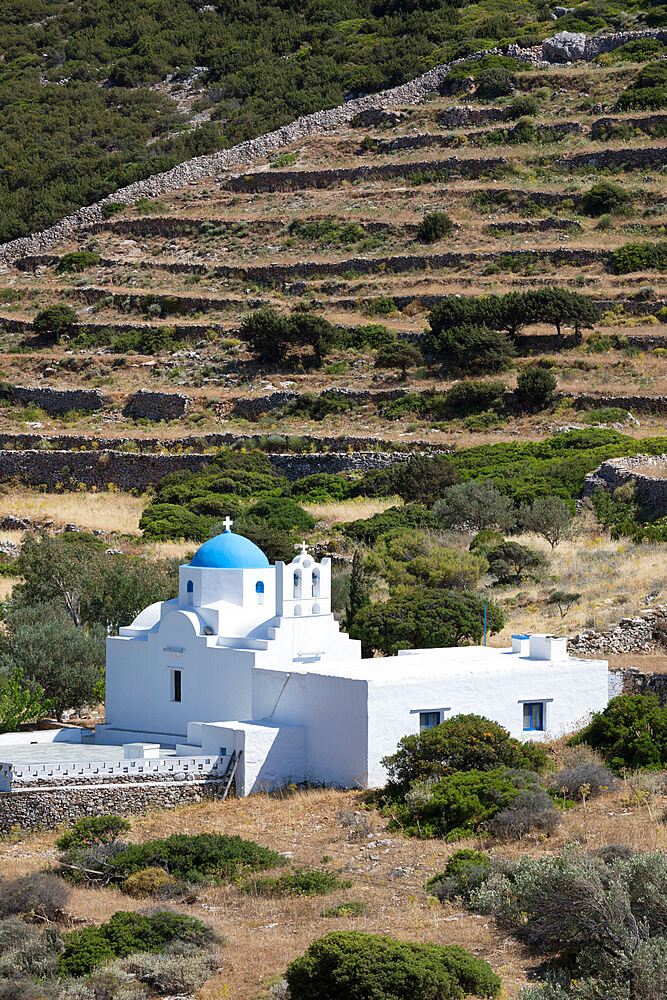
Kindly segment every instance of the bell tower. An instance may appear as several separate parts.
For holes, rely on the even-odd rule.
[[[331,560],[325,557],[319,564],[308,551],[306,543],[302,541],[300,550],[289,565],[282,562],[276,562],[276,613],[278,617],[289,618],[308,617],[331,614]]]

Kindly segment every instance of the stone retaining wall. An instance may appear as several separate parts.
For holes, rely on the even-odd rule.
[[[662,516],[667,515],[667,479],[636,471],[641,468],[654,466],[664,472],[667,468],[667,454],[657,456],[640,455],[607,460],[585,477],[583,496],[591,496],[596,489],[601,488],[611,491],[628,482],[633,482],[636,486],[638,496],[644,505]]]
[[[7,833],[19,829],[32,830],[42,828],[52,829],[64,825],[69,826],[82,817],[110,814],[127,816],[153,809],[173,808],[198,802],[207,797],[212,797],[220,793],[222,780],[207,781],[173,782],[134,785],[66,786],[49,790],[18,790],[0,793],[0,832]]]
[[[505,157],[460,158],[456,155],[443,160],[435,160],[367,165],[316,170],[260,171],[233,178],[221,179],[220,185],[223,190],[235,192],[273,192],[327,188],[334,184],[378,181],[395,178],[409,178],[421,174],[433,173],[470,178],[477,178],[506,166],[508,161]]]
[[[644,132],[651,134],[659,128],[667,127],[667,114],[655,114],[646,116],[627,118],[620,118],[608,116],[602,117],[591,124],[590,132],[591,138],[604,140],[609,134],[613,134],[614,126],[619,125],[626,125]]]
[[[307,115],[270,133],[241,143],[231,149],[191,159],[169,170],[119,189],[95,204],[83,207],[46,230],[10,242],[0,248],[0,260],[10,263],[27,254],[39,254],[91,224],[103,220],[103,205],[113,201],[130,204],[141,198],[156,198],[207,178],[223,170],[242,170],[258,159],[309,136],[320,134],[348,125],[360,112],[387,109],[405,104],[416,104],[443,86],[448,73],[456,63],[472,59],[480,59],[498,49],[477,53],[434,68],[417,78],[395,88],[349,101],[335,108]],[[583,37],[584,43],[576,48],[577,57],[589,60],[604,52],[611,51],[629,41],[650,38],[664,39],[667,34],[662,28],[636,31],[617,32],[602,36]],[[571,48],[562,41],[562,33],[536,47],[523,49],[515,45],[508,46],[507,54],[530,63],[565,61],[572,56]]]
[[[577,169],[583,166],[608,167],[618,166],[628,169],[647,166],[656,166],[663,167],[667,160],[667,149],[660,147],[651,147],[636,149],[630,148],[614,150],[605,149],[585,153],[565,155],[552,162],[554,167],[565,167],[569,169]]]
[[[182,393],[168,393],[141,389],[132,395],[127,401],[123,410],[124,415],[136,418],[147,418],[153,420],[170,420],[182,417],[187,411],[191,402],[190,397]]]
[[[15,478],[24,484],[45,487],[50,490],[62,485],[74,487],[78,483],[104,490],[110,483],[125,491],[147,489],[170,473],[183,470],[198,472],[211,462],[211,454],[175,454],[135,453],[107,450],[81,452],[24,450],[20,451],[1,450],[0,455],[0,481]],[[317,472],[366,471],[370,469],[383,468],[397,461],[405,460],[409,455],[403,453],[375,451],[371,452],[328,452],[297,454],[269,453],[268,457],[272,464],[291,480]]]
[[[624,669],[625,670],[610,671],[610,678],[613,686],[610,685],[610,697],[620,694],[655,694],[661,706],[667,706],[667,674],[646,674],[634,668]]]
[[[568,653],[588,655],[646,652],[661,648],[667,637],[667,606],[645,609],[637,616],[624,618],[615,626],[603,633],[588,629],[568,639]]]
[[[102,409],[107,401],[99,389],[88,390],[80,389],[53,389],[46,387],[13,386],[11,390],[12,401],[20,405],[33,404],[51,415],[73,411],[94,411]]]

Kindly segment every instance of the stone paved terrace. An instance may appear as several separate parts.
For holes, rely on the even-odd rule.
[[[0,746],[0,762],[18,765],[45,763],[62,763],[119,762],[124,760],[123,746],[112,746],[89,743],[72,743],[42,742],[27,744],[13,744]],[[161,747],[160,758],[175,756],[175,750]]]

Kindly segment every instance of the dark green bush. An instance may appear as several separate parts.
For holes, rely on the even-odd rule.
[[[607,181],[602,181],[593,185],[582,197],[582,208],[586,214],[595,217],[610,213],[617,212],[625,206],[630,198],[629,193],[622,187]]]
[[[619,97],[616,107],[623,111],[638,109],[642,110],[659,109],[667,105],[667,69],[662,61],[650,63],[642,68],[635,79],[625,91]]]
[[[196,514],[181,506],[168,503],[152,503],[145,508],[140,519],[139,526],[146,538],[161,541],[181,538],[198,542],[205,542],[210,536],[213,521],[211,517],[206,517]]]
[[[482,716],[471,714],[460,714],[420,733],[407,735],[401,740],[395,753],[383,759],[383,765],[387,768],[389,787],[406,793],[413,782],[473,769],[482,771],[500,768],[527,769],[543,773],[549,765],[545,750],[538,744],[530,741],[523,743],[513,738],[503,726]]]
[[[524,116],[535,116],[539,113],[540,107],[538,100],[534,97],[529,95],[519,95],[511,100],[506,107],[504,111],[504,118],[508,121],[516,120]]]
[[[113,815],[106,815],[95,817],[86,817],[76,821],[71,829],[56,839],[55,845],[61,852],[72,848],[87,847],[97,844],[108,844],[118,839],[119,834],[131,830],[131,824],[124,818]]]
[[[57,304],[41,310],[35,317],[33,321],[33,328],[36,334],[56,342],[61,337],[71,333],[78,320],[77,314],[73,308],[65,304]]]
[[[521,407],[543,409],[551,405],[553,401],[553,395],[557,387],[557,380],[549,369],[542,367],[530,367],[519,373],[517,377],[517,387],[515,391],[515,397]]]
[[[113,865],[124,878],[146,867],[163,867],[171,874],[192,883],[207,881],[214,884],[235,878],[241,873],[275,867],[286,863],[282,856],[271,850],[237,836],[204,833],[196,835],[174,834],[165,839],[154,839],[141,844],[130,844],[113,858]]]
[[[497,768],[492,770],[477,770],[455,771],[437,781],[415,782],[401,800],[393,799],[384,809],[391,817],[389,829],[401,829],[406,835],[423,838],[443,837],[449,841],[454,841],[473,835],[491,831],[498,836],[520,837],[531,829],[550,834],[559,822],[558,814],[537,775],[530,771],[517,771],[504,768]]]
[[[423,243],[434,243],[450,235],[454,232],[455,228],[454,224],[449,216],[444,212],[431,212],[426,214],[418,225],[417,230],[417,239]]]
[[[304,954],[289,965],[285,974],[292,1000],[312,1000],[316,997],[326,1000],[415,1000],[462,1000],[463,996],[497,997],[502,983],[486,962],[473,956],[463,948],[455,945],[416,944],[399,942],[389,937],[351,932],[333,932],[313,942]]]
[[[370,518],[348,522],[343,525],[343,531],[349,537],[370,545],[374,544],[382,535],[399,528],[422,528],[437,527],[431,511],[415,503],[409,503],[402,507],[392,507],[385,511],[374,515]]]
[[[540,553],[515,541],[503,541],[502,543],[485,552],[489,565],[489,572],[495,576],[499,584],[516,583],[525,578],[535,578],[546,565],[546,561]]]
[[[636,769],[662,770],[667,764],[667,707],[662,707],[654,694],[641,695],[621,695],[612,699],[604,710],[595,714],[591,722],[570,741],[573,746],[584,742],[599,752],[612,770],[619,772],[625,768]]]
[[[423,356],[419,348],[414,345],[404,341],[395,340],[379,348],[375,357],[375,368],[395,368],[400,369],[405,379],[407,368],[416,366],[423,363]]]
[[[508,69],[500,67],[491,67],[482,72],[478,78],[478,83],[477,96],[486,99],[493,99],[513,93],[515,86],[516,79],[513,73]]]
[[[345,500],[350,494],[351,485],[350,481],[340,474],[315,473],[292,482],[289,487],[291,496],[303,503],[325,503],[332,500],[337,501]]]
[[[91,972],[97,966],[136,952],[160,952],[169,944],[175,941],[201,945],[211,939],[211,933],[202,922],[190,917],[166,911],[161,911],[148,916],[132,912],[118,911],[112,915],[107,923],[74,931],[64,937],[64,949],[58,959],[58,969],[61,974],[81,976]]]
[[[462,371],[485,372],[500,372],[507,369],[516,353],[515,347],[506,333],[501,330],[493,330],[478,326],[455,326],[441,332],[438,341],[438,360],[449,367]]]
[[[442,902],[454,898],[459,898],[469,902],[471,892],[480,886],[489,874],[491,867],[491,863],[489,857],[481,851],[474,849],[461,849],[453,854],[448,860],[443,872],[432,876],[426,883],[424,888],[429,895],[433,895]]]
[[[261,500],[247,508],[244,517],[244,523],[257,522],[272,530],[287,532],[297,529],[306,530],[312,530],[316,524],[315,519],[289,497],[270,497]]]
[[[78,273],[83,271],[87,268],[99,264],[100,260],[100,255],[92,251],[82,250],[70,252],[62,256],[56,265],[55,270],[56,273]]]
[[[653,269],[662,271],[667,270],[667,241],[659,242],[643,242],[629,243],[621,246],[612,251],[614,269],[618,275],[642,270]]]
[[[406,461],[397,461],[387,468],[368,472],[352,487],[351,496],[374,496],[399,495],[410,507],[410,515],[424,525],[429,521],[423,518],[414,506],[414,501],[430,505],[440,496],[443,490],[459,481],[460,477],[450,457],[445,455],[416,455]],[[402,521],[400,513],[391,515],[387,510],[384,514],[390,519],[394,517],[396,522],[394,526],[409,526],[409,521]]]
[[[336,890],[350,888],[353,882],[340,880],[336,872],[328,870],[312,870],[301,868],[296,868],[285,872],[276,877],[260,876],[254,876],[241,885],[241,891],[247,894],[265,896],[303,895],[310,896],[327,894]]]

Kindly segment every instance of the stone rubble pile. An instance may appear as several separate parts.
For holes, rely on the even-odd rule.
[[[667,605],[661,605],[654,608],[649,608],[640,612],[637,616],[624,618],[615,626],[603,633],[590,629],[577,634],[568,640],[568,653],[573,654],[601,654],[648,652],[658,649],[667,644]]]
[[[599,487],[612,492],[617,488],[627,483],[633,483],[636,488],[637,495],[644,505],[662,516],[667,515],[667,476],[663,475],[667,467],[667,453],[658,456],[639,455],[606,460],[596,469],[586,475],[583,490],[583,497],[591,496]],[[645,470],[655,468],[656,472],[655,477]]]
[[[478,52],[462,59],[435,67],[414,80],[383,92],[350,100],[338,107],[304,116],[274,131],[217,153],[196,157],[169,170],[121,188],[96,204],[85,206],[47,229],[27,237],[19,238],[0,247],[0,261],[10,263],[27,254],[43,253],[62,240],[70,238],[79,230],[103,220],[102,206],[111,201],[131,204],[140,198],[156,198],[208,178],[220,171],[246,170],[253,162],[307,137],[333,131],[349,125],[354,118],[364,111],[390,109],[398,105],[419,103],[429,94],[439,91],[453,65],[463,61],[478,60],[490,54],[505,54],[536,65],[567,62],[577,59],[591,60],[601,53],[610,51],[628,42],[645,38],[667,39],[667,31],[659,28],[589,37],[575,33],[561,32],[537,46],[528,48],[510,45],[505,52],[499,49]]]

